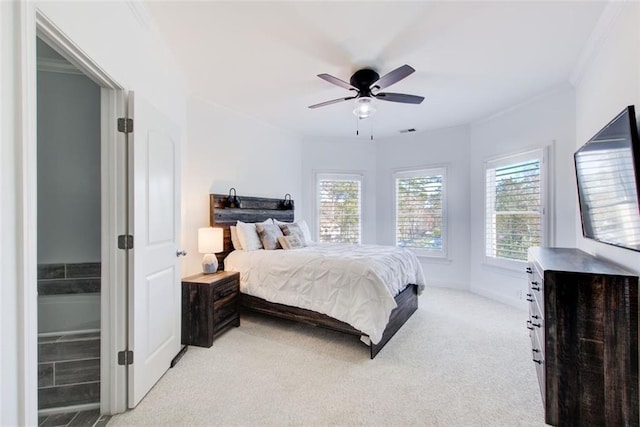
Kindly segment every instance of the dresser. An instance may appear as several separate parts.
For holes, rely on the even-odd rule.
[[[220,271],[212,274],[199,274],[182,279],[182,344],[206,347],[211,347],[215,337],[232,327],[240,325],[239,302],[239,273]]]
[[[614,264],[594,257],[575,248],[529,248],[527,265],[529,317],[526,323],[531,339],[532,353],[545,410],[545,423],[552,425],[585,425],[638,426],[638,277]]]

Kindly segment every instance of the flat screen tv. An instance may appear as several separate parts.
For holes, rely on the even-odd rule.
[[[640,251],[640,210],[638,201],[640,188],[640,147],[634,106],[629,106],[579,149],[574,155],[582,228],[584,237],[615,246]]]

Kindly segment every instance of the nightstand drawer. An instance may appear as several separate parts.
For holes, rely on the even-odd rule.
[[[220,283],[213,289],[213,301],[215,302],[233,295],[237,295],[239,291],[239,284],[235,277],[231,277]]]
[[[215,323],[213,331],[214,337],[228,328],[232,326],[239,326],[239,314],[236,310],[236,312],[232,312],[226,313],[226,317],[223,316],[219,321]]]
[[[223,321],[227,318],[233,315],[238,313],[238,308],[239,300],[237,292],[229,295],[224,299],[214,302],[214,320],[213,318],[214,324]]]

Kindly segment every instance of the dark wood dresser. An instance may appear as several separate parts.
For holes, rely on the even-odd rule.
[[[532,344],[532,357],[537,371],[545,413],[545,423],[552,425],[581,425],[638,426],[638,277],[612,263],[599,259],[575,248],[530,248],[527,269],[529,284],[527,299],[529,303],[529,318],[527,322]]]
[[[239,272],[219,272],[211,274],[199,274],[182,279],[182,344],[206,347],[211,347],[214,338],[231,327],[240,325],[239,302]]]

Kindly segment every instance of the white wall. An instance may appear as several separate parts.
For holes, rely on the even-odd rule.
[[[228,194],[231,187],[235,188],[239,197],[248,196],[283,198],[286,193],[290,193],[296,204],[296,216],[300,217],[300,210],[305,208],[302,200],[301,159],[300,138],[245,115],[197,98],[190,98],[188,104],[188,133],[183,174],[183,242],[188,254],[183,265],[183,276],[200,272],[202,255],[197,252],[197,228],[209,226],[209,193]]]
[[[446,196],[447,228],[447,258],[443,259],[419,257],[429,286],[442,286],[468,289],[469,277],[469,155],[469,131],[467,125],[452,128],[408,134],[376,141],[377,159],[377,243],[382,244],[395,245],[394,216],[395,201],[393,193],[394,181],[394,173],[399,170],[419,169],[443,166],[447,168]]]
[[[317,207],[314,199],[316,195],[316,174],[320,172],[341,173],[355,173],[363,175],[362,194],[362,229],[361,242],[367,244],[372,244],[377,242],[376,185],[376,147],[377,141],[373,141],[354,138],[328,138],[304,138],[302,149],[302,185],[304,189],[303,200],[304,205],[300,217],[308,222],[312,236],[317,237],[316,209]]]
[[[101,230],[100,191],[101,176],[100,155],[100,88],[85,75],[38,71],[38,78],[38,242],[38,263],[101,262],[100,236]]]
[[[15,2],[0,2],[0,221],[0,342],[2,346],[0,353],[0,425],[18,425],[20,410],[18,406],[18,396],[21,392],[19,373],[19,356],[18,352],[19,330],[18,301],[20,297],[18,291],[18,216],[17,183],[19,178],[16,157],[20,147],[15,142],[19,131],[16,125],[18,110],[16,106],[17,79],[19,74],[18,57],[15,47],[18,23],[14,16],[17,8]]]
[[[471,195],[470,208],[471,250],[470,289],[474,292],[516,306],[525,306],[521,294],[527,287],[524,262],[521,270],[509,270],[488,265],[484,261],[484,162],[489,159],[506,156],[546,146],[551,146],[550,183],[552,209],[555,232],[548,243],[552,246],[571,247],[575,245],[575,214],[577,196],[573,168],[573,153],[575,149],[575,93],[568,83],[545,95],[537,97],[529,102],[477,123],[471,124],[470,151],[470,169]]]
[[[22,180],[35,171],[35,142],[35,138],[24,138],[22,123],[22,112],[28,112],[29,116],[35,118],[35,105],[22,103],[22,82],[31,75],[35,75],[35,7],[39,7],[46,16],[104,70],[127,89],[136,91],[138,97],[145,99],[163,113],[173,118],[180,128],[185,129],[186,119],[186,104],[184,79],[158,36],[132,2],[0,2],[0,79],[1,137],[0,198],[1,232],[0,275],[2,279],[0,307],[0,340],[2,347],[0,354],[0,425],[37,425],[36,389],[37,385],[36,291],[36,252],[24,249],[35,246],[35,224],[23,223],[23,219],[35,218],[34,185]],[[23,63],[32,65],[33,69],[20,69]],[[34,56],[21,60],[27,52]]]
[[[636,114],[640,109],[640,44],[639,40],[640,14],[640,5],[636,2],[620,2],[609,5],[605,15],[608,19],[601,22],[601,36],[597,41],[597,48],[584,66],[576,82],[576,131],[577,139],[574,150],[581,146],[628,105],[636,105]],[[603,244],[583,238],[578,219],[576,230],[577,246],[588,252],[613,261],[636,273],[640,273],[640,253]]]

